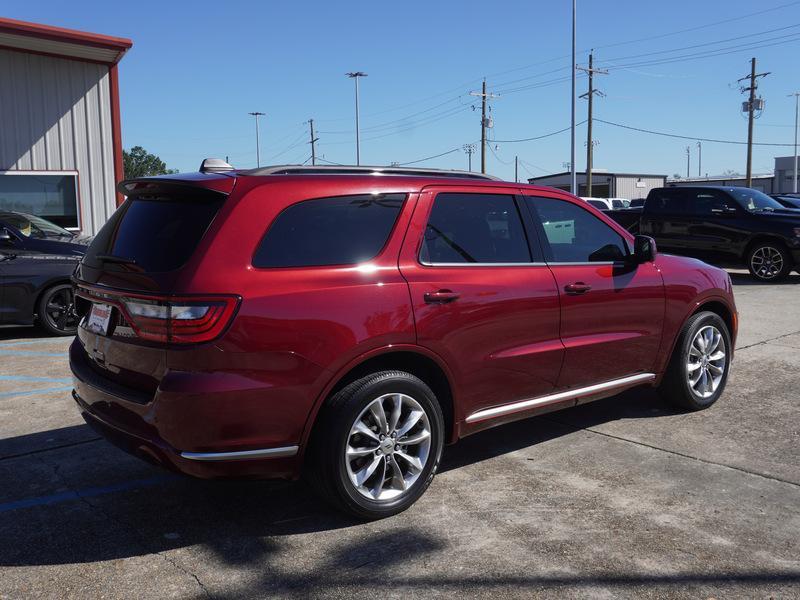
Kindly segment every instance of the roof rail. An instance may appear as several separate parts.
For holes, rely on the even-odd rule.
[[[253,176],[270,175],[311,175],[315,174],[330,175],[356,175],[361,174],[418,176],[452,178],[473,179],[501,181],[498,177],[479,173],[457,170],[416,168],[373,166],[325,165],[312,166],[302,165],[279,165],[239,171],[240,174]]]

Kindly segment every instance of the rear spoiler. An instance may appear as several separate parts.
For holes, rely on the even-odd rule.
[[[221,194],[227,196],[232,192],[236,182],[236,177],[220,174],[192,173],[173,177],[164,176],[141,178],[126,180],[118,184],[117,191],[125,196],[158,195],[182,196],[204,194],[209,193],[213,195]]]

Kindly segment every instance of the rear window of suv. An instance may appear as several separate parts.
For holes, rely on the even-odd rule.
[[[277,216],[256,250],[253,260],[253,266],[263,268],[323,266],[356,264],[370,260],[379,254],[385,245],[402,208],[406,194],[364,194],[307,200],[288,207]]]
[[[173,271],[184,265],[191,256],[225,200],[225,196],[217,194],[200,194],[194,197],[176,197],[146,196],[129,198],[125,207],[116,213],[100,231],[87,252],[84,262],[96,268],[106,268],[113,263],[98,257],[107,256],[130,262],[143,271],[152,273]]]

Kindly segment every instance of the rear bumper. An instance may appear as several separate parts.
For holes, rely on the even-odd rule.
[[[89,358],[77,339],[70,348],[70,362],[73,378],[73,397],[87,423],[113,444],[131,454],[168,469],[201,478],[297,478],[300,470],[300,456],[298,443],[291,439],[278,439],[273,443],[242,437],[241,420],[254,417],[247,413],[246,395],[254,390],[241,390],[238,395],[227,386],[223,392],[215,392],[213,386],[209,389],[207,378],[200,377],[194,390],[188,385],[192,374],[180,373],[172,375],[179,378],[182,392],[166,391],[159,387],[152,398],[117,384],[99,374],[88,364]],[[167,374],[161,383],[167,388],[174,384]],[[237,405],[237,397],[245,397],[243,412]],[[195,404],[196,410],[192,411],[187,405]],[[173,440],[185,441],[181,445]],[[224,379],[225,373],[216,376]]]

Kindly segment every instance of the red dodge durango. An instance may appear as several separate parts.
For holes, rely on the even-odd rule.
[[[76,402],[85,419],[112,442],[144,459],[196,477],[306,477],[314,488],[337,507],[363,518],[378,518],[404,511],[422,495],[435,475],[444,445],[488,427],[614,395],[633,386],[652,386],[675,404],[693,411],[711,406],[723,392],[733,356],[738,319],[727,273],[694,259],[658,254],[652,238],[631,235],[596,209],[561,190],[506,182],[474,173],[393,168],[284,166],[242,171],[207,159],[199,173],[137,179],[119,185],[127,199],[97,235],[74,275],[79,332],[69,351]]]

